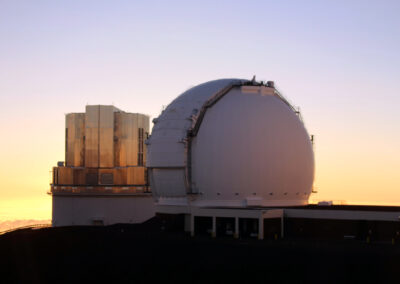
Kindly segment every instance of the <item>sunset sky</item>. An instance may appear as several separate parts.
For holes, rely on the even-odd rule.
[[[348,203],[377,204],[400,204],[400,1],[131,1],[30,1],[0,0],[0,181],[0,221],[10,219],[49,219],[51,215],[51,198],[48,194],[51,168],[64,158],[65,113],[83,112],[86,104],[112,104],[126,111],[144,113],[154,117],[178,95],[190,87],[209,80],[234,77],[249,79],[255,74],[258,80],[274,80],[277,87],[292,104],[300,107],[308,132],[315,135],[316,178],[314,187],[319,191],[310,198],[316,200],[344,200]]]

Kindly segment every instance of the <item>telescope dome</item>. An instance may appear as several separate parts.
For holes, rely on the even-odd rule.
[[[175,99],[154,121],[155,124],[148,142],[148,151],[147,164],[151,189],[158,205],[193,206],[206,207],[211,206],[234,207],[267,206],[294,206],[307,204],[311,193],[314,175],[314,157],[310,138],[298,113],[276,90],[272,82],[265,84],[247,80],[235,79],[223,79],[205,83],[188,90]]]

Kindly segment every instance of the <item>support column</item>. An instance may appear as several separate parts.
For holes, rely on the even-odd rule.
[[[195,234],[195,226],[194,222],[196,221],[194,221],[195,219],[193,214],[191,214],[190,217],[190,233],[193,238]]]
[[[263,240],[264,238],[264,220],[262,214],[259,218],[258,234],[258,238],[259,240]]]
[[[214,216],[212,216],[212,238],[216,238],[216,217]]]
[[[281,238],[284,238],[284,214],[282,211],[281,220]]]
[[[239,238],[239,218],[237,217],[235,217],[235,229],[234,238],[237,239]]]

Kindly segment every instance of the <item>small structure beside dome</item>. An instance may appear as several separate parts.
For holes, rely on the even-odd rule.
[[[147,180],[146,157],[146,146],[143,142],[148,138],[149,128],[149,117],[142,114],[124,112],[114,106],[98,105],[87,105],[85,113],[70,113],[66,115],[65,162],[58,163],[58,166],[53,168],[53,178],[50,191],[53,201],[52,226],[83,225],[106,225],[118,223],[140,223],[154,216],[153,201]]]

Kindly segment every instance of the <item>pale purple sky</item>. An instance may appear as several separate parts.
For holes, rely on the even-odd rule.
[[[281,91],[295,105],[300,106],[308,131],[316,136],[316,186],[319,192],[314,199],[343,199],[351,202],[384,203],[400,203],[400,86],[400,1],[84,1],[0,1],[0,132],[0,179],[4,182],[0,192],[1,208],[13,208],[19,204],[32,204],[31,211],[41,204],[43,216],[47,216],[50,206],[50,199],[45,193],[48,189],[49,171],[56,162],[64,159],[64,113],[84,111],[85,104],[113,104],[124,110],[157,116],[161,109],[185,89],[208,80],[230,77],[250,78],[255,74],[259,80],[274,80]],[[0,216],[12,216],[11,209],[2,209]]]

